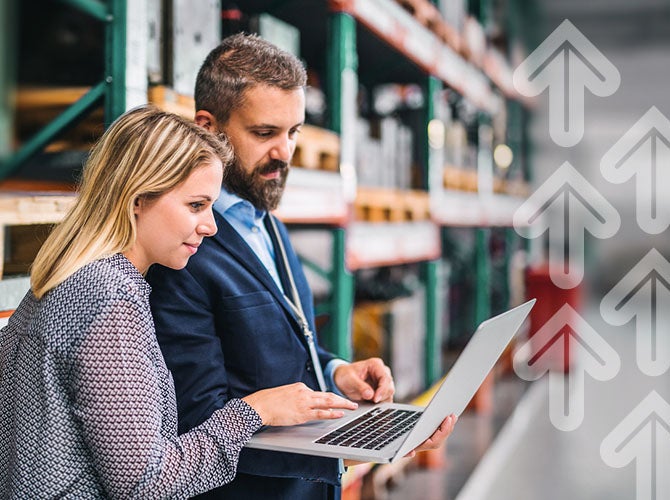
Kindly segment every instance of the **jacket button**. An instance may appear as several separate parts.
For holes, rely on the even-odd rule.
[[[311,372],[313,368],[312,369],[312,365],[311,361],[308,361],[305,366],[305,369],[309,372]]]

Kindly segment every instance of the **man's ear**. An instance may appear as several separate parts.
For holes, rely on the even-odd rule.
[[[209,112],[204,110],[198,110],[195,115],[195,119],[194,120],[195,124],[211,132],[218,132],[218,126],[216,118]]]

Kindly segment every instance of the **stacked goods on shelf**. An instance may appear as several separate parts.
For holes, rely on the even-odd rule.
[[[444,155],[445,163],[443,171],[443,188],[464,191],[476,192],[478,188],[478,177],[476,169],[476,148],[468,142],[468,134],[465,126],[459,119],[453,119],[446,125]]]
[[[407,189],[411,184],[410,179],[412,168],[413,135],[411,129],[400,122],[397,118],[387,117],[381,119],[371,120],[359,119],[357,123],[356,160],[357,181],[359,186],[393,187]]]
[[[163,54],[165,54],[164,71],[165,82],[178,93],[187,96],[192,96],[194,91],[194,84],[198,69],[211,49],[217,46],[221,39],[221,15],[220,2],[216,1],[194,2],[187,0],[172,0],[165,9],[165,16],[167,20],[163,34],[165,38]],[[158,37],[157,44],[161,41]]]
[[[374,87],[370,93],[370,109],[362,110],[368,114],[367,118],[359,117],[356,126],[356,158],[357,182],[359,186],[368,186],[410,189],[413,184],[412,174],[415,167],[414,155],[416,147],[415,134],[417,130],[407,121],[424,106],[424,95],[419,85],[382,84]]]

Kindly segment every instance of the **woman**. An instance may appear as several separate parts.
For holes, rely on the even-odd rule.
[[[148,301],[150,288],[142,276],[154,262],[177,269],[183,268],[204,237],[217,232],[211,209],[220,189],[223,165],[232,160],[232,152],[223,140],[178,117],[149,107],[131,110],[114,122],[92,151],[85,169],[77,202],[63,222],[51,234],[36,257],[31,274],[31,288],[0,336],[0,498],[187,497],[213,488],[233,479],[240,449],[261,425],[290,425],[318,418],[337,418],[344,413],[337,408],[355,408],[355,404],[331,394],[313,392],[301,384],[266,390],[230,402],[202,425],[177,437],[177,415],[173,383],[156,341]]]

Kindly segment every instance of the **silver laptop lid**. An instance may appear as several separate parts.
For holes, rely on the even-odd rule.
[[[407,436],[395,456],[394,461],[404,456],[432,435],[444,418],[452,413],[457,415],[461,414],[529,313],[537,299],[533,299],[523,304],[481,323],[449,372],[412,430]]]

